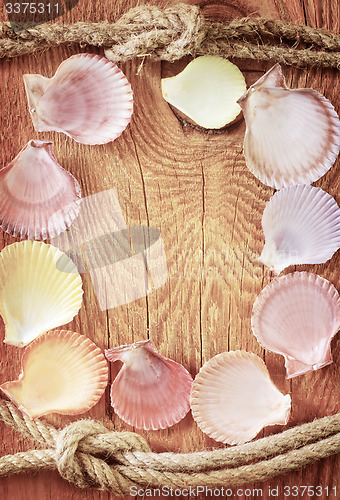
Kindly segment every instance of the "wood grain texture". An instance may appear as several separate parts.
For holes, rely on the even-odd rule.
[[[292,416],[288,424],[290,426],[339,411],[340,349],[339,335],[332,342],[333,363],[322,370],[286,381],[283,357],[263,351],[251,333],[250,318],[253,302],[263,287],[273,279],[273,275],[256,261],[264,242],[261,226],[261,216],[266,203],[274,191],[260,183],[247,169],[242,151],[245,122],[219,135],[205,134],[181,123],[161,96],[160,78],[178,73],[187,61],[170,64],[139,60],[121,65],[134,90],[135,108],[131,124],[115,142],[100,146],[83,146],[59,133],[35,133],[28,111],[22,78],[23,73],[38,73],[51,77],[60,63],[72,54],[95,49],[64,46],[38,55],[0,61],[1,74],[0,93],[0,166],[5,166],[29,140],[35,138],[52,140],[58,161],[79,180],[84,196],[115,187],[127,225],[150,225],[161,231],[167,257],[169,275],[167,283],[147,297],[105,312],[100,310],[89,274],[83,275],[84,302],[80,312],[67,327],[90,337],[101,349],[150,338],[160,353],[181,363],[195,376],[202,364],[217,353],[240,348],[254,352],[265,360],[273,380],[283,392],[290,391],[292,398]],[[237,0],[206,1],[187,2],[200,4],[209,17],[223,19],[254,14],[326,28],[338,33],[340,26],[340,6],[333,0]],[[0,498],[12,500],[115,499],[114,495],[90,490],[81,491],[66,483],[55,473],[40,473],[33,476],[23,475],[0,480]],[[283,487],[297,485],[340,487],[339,459],[332,457],[294,473],[259,484],[246,485],[243,489],[262,488],[262,498],[273,498],[268,489],[278,487],[278,498],[283,498]],[[219,447],[217,443],[203,435],[189,415],[170,430],[143,433],[155,451],[191,451]],[[131,0],[93,2],[89,0],[80,0],[76,7],[57,22],[115,20],[130,8],[143,3],[166,5],[166,0],[143,2]],[[287,84],[293,87],[310,87],[324,94],[340,112],[340,85],[337,71],[317,69],[300,70],[284,67]],[[0,383],[17,377],[20,370],[20,350],[0,342]],[[85,416],[101,420],[119,430],[131,429],[114,414],[109,405],[109,387],[104,398]],[[32,444],[1,423],[0,428],[1,454],[27,450]],[[339,289],[340,252],[329,263],[315,266],[299,266],[299,270],[309,270],[329,279]],[[316,185],[326,190],[340,203],[340,159]],[[236,60],[249,85],[257,80],[271,65]],[[57,425],[64,425],[75,419],[53,415],[46,419]],[[1,248],[16,240],[1,231]],[[277,426],[264,430],[260,435],[278,432],[283,428]],[[111,364],[111,380],[116,376],[118,368]],[[255,498],[255,496],[237,494],[238,498]]]

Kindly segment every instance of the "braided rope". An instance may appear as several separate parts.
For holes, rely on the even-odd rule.
[[[128,494],[133,486],[137,487],[160,488],[164,486],[182,488],[202,486],[210,487],[237,486],[253,481],[262,481],[300,468],[308,464],[339,452],[340,448],[340,414],[323,418],[247,444],[224,449],[183,454],[169,453],[152,453],[145,439],[136,433],[111,431],[102,424],[92,420],[81,420],[74,422],[59,431],[43,420],[32,420],[20,412],[13,403],[0,400],[0,419],[24,435],[33,439],[47,449],[29,451],[0,457],[0,476],[5,476],[26,471],[36,472],[42,470],[58,470],[62,477],[81,488],[92,487],[113,492],[118,495]]]
[[[138,57],[148,56],[155,60],[174,61],[188,55],[196,56],[206,54],[266,61],[269,60],[299,67],[312,66],[340,68],[340,36],[323,30],[280,21],[257,18],[246,18],[234,20],[228,23],[213,22],[205,18],[197,6],[180,4],[162,9],[155,6],[141,6],[130,10],[114,24],[103,22],[97,23],[81,22],[70,25],[57,23],[41,25],[16,33],[12,29],[9,23],[0,22],[0,57],[14,57],[65,44],[79,44],[83,46],[89,45],[106,49],[106,56],[115,62],[122,62]],[[308,46],[297,47],[301,43]]]
[[[58,470],[62,477],[81,488],[94,487],[120,495],[129,494],[132,486],[160,488],[166,486],[183,488],[199,486],[216,487],[225,486],[230,487],[267,479],[295,470],[340,451],[340,414],[323,418],[247,444],[230,448],[185,454],[167,453],[152,453],[146,441],[138,434],[127,432],[113,432],[100,423],[92,420],[79,420],[60,430],[41,420],[32,420],[24,415],[10,402],[0,401],[0,419],[44,447],[40,450],[33,450],[0,457],[0,477],[25,471]],[[153,6],[138,7],[130,11],[114,24],[105,23],[45,24],[15,34],[8,23],[0,23],[0,57],[16,57],[68,43],[107,48],[106,55],[114,61],[125,61],[138,57],[149,56],[156,60],[174,61],[188,55],[196,56],[206,54],[279,62],[300,67],[309,65],[340,68],[340,37],[324,30],[284,23],[278,20],[252,19],[241,19],[225,24],[205,20],[198,7],[180,4],[163,10]],[[311,46],[297,48],[300,43]]]

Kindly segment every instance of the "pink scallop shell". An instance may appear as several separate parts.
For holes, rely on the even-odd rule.
[[[283,188],[274,194],[266,206],[262,218],[262,225],[265,236],[265,244],[259,260],[278,274],[289,265],[325,263],[340,247],[340,210],[334,198],[321,189],[307,185],[297,185]]]
[[[275,386],[271,380],[265,364],[256,354],[243,351],[231,351],[220,353],[205,363],[197,375],[192,386],[191,399],[191,406],[193,418],[203,432],[217,441],[230,444],[241,444],[252,440],[264,426],[287,423],[290,413],[291,400],[289,395],[283,395]]]
[[[52,413],[58,413],[68,415],[74,415],[86,412],[96,404],[104,393],[108,380],[108,365],[101,350],[88,338],[75,332],[63,330],[58,330],[45,333],[32,342],[26,348],[22,357],[22,371],[18,380],[4,383],[0,388],[23,412],[32,418],[37,418]]]
[[[254,303],[251,322],[253,332],[260,344],[268,350],[284,356],[288,379],[323,367],[332,362],[330,344],[332,339],[340,327],[340,297],[334,286],[325,279],[312,273],[302,272],[295,272],[274,280],[262,290]]]
[[[104,351],[108,361],[120,361],[124,363],[119,373],[111,385],[111,405],[122,420],[134,427],[147,430],[155,430],[167,428],[172,426],[184,418],[190,408],[189,402],[192,378],[188,371],[181,365],[160,355],[148,340]]]
[[[280,65],[277,64],[247,90],[238,102],[243,111],[246,123],[246,132],[244,142],[244,153],[248,169],[263,183],[277,189],[297,184],[309,184],[315,181],[325,174],[333,165],[338,155],[340,146],[340,123],[339,118],[332,104],[322,95],[311,89],[287,89]]]
[[[81,193],[79,185],[76,179],[59,165],[52,151],[52,142],[31,140],[19,153],[11,163],[0,171],[0,225],[6,232],[19,238],[38,239],[46,239],[55,237],[70,226],[79,213],[79,206],[81,199]]]
[[[114,64],[105,58],[97,55],[84,53],[75,55],[62,62],[52,78],[46,78],[40,75],[32,74],[24,74],[24,80],[28,103],[34,127],[38,132],[51,130],[64,133],[78,142],[86,144],[103,144],[114,140],[122,133],[130,121],[133,109],[133,98],[130,84],[120,69]]]

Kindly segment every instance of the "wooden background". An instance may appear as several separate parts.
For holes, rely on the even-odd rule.
[[[121,65],[134,90],[135,110],[131,124],[115,142],[100,146],[84,146],[59,133],[35,133],[27,107],[22,76],[25,72],[52,76],[60,63],[73,54],[84,51],[95,52],[93,48],[84,49],[65,46],[42,54],[1,61],[0,165],[5,167],[31,138],[53,140],[55,153],[61,165],[79,179],[84,197],[115,186],[128,225],[150,225],[161,231],[167,257],[169,274],[167,283],[147,297],[106,312],[100,312],[89,275],[83,275],[84,302],[80,312],[67,327],[88,336],[102,349],[150,338],[159,352],[181,363],[195,376],[202,364],[217,353],[241,348],[257,353],[265,360],[273,380],[281,390],[292,395],[292,415],[287,427],[339,411],[340,336],[332,341],[333,364],[318,371],[286,381],[283,357],[263,351],[251,333],[250,318],[253,303],[258,293],[274,276],[256,261],[264,242],[261,226],[262,211],[274,190],[261,184],[247,169],[242,151],[245,126],[243,120],[237,127],[220,135],[205,134],[181,124],[161,95],[160,79],[178,72],[186,62],[162,63],[138,60]],[[337,0],[223,0],[214,4],[208,0],[200,3],[208,15],[228,19],[253,14],[327,28],[339,34],[340,8]],[[0,498],[14,500],[115,499],[113,495],[92,490],[82,491],[64,482],[56,472],[12,477],[0,480]],[[189,414],[182,422],[167,431],[143,432],[155,451],[191,451],[219,447],[217,443],[202,434]],[[264,489],[262,498],[271,498],[267,489],[278,486],[281,499],[284,485],[339,486],[339,461],[333,457],[283,477],[243,487]],[[340,85],[337,71],[317,69],[300,70],[282,67],[290,87],[310,87],[323,93],[340,112]],[[80,0],[76,7],[60,19],[66,22],[85,20],[116,20],[130,8],[138,4],[138,0]],[[20,349],[0,343],[0,382],[14,379],[20,374]],[[0,429],[1,454],[8,454],[28,449],[33,445],[2,423]],[[119,430],[129,428],[111,411],[108,387],[105,396],[86,416],[99,419]],[[339,286],[340,252],[324,265],[298,267],[319,274]],[[339,160],[316,185],[326,190],[340,203],[340,165]],[[248,85],[258,79],[272,65],[246,61],[235,61],[244,72]],[[72,418],[49,415],[48,421],[65,426]],[[0,244],[6,246],[16,240],[2,232]],[[276,426],[263,431],[261,436],[280,431],[282,427]],[[118,370],[111,364],[111,381]],[[1,19],[7,19],[4,8],[0,7]],[[160,0],[156,4],[163,6],[168,3]],[[5,330],[1,324],[2,339]]]

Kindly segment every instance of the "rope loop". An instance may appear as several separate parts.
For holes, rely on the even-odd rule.
[[[207,25],[199,7],[185,4],[179,4],[175,7],[169,8],[164,11],[155,6],[145,6],[141,9],[137,8],[132,9],[121,17],[117,22],[115,26],[120,36],[115,33],[111,33],[111,48],[107,50],[107,56],[116,61],[124,60],[128,57],[132,58],[137,56],[150,55],[155,59],[162,59],[170,61],[175,61],[187,54],[196,55],[205,38],[207,31]]]
[[[249,17],[223,22],[206,19],[198,6],[179,3],[163,8],[148,5],[138,6],[130,10],[114,23],[104,22],[79,22],[72,24],[48,23],[15,33],[7,22],[0,22],[0,58],[16,57],[66,44],[77,44],[84,48],[88,45],[105,49],[105,55],[115,63],[128,61],[140,57],[173,62],[186,56],[217,55],[227,58],[231,57],[276,62],[302,67],[312,66],[340,68],[340,35],[322,29],[282,22],[276,19],[253,18]]]
[[[187,454],[175,453],[153,453],[144,438],[138,434],[130,432],[115,432],[96,421],[83,419],[72,423],[63,429],[57,429],[42,419],[32,420],[20,412],[13,403],[0,399],[0,420],[39,443],[43,448],[0,457],[0,478],[26,471],[34,472],[57,469],[63,478],[81,488],[92,487],[118,495],[129,495],[132,487],[143,488],[160,488],[164,486],[184,488],[204,485],[210,488],[224,486],[230,488],[256,481],[262,481],[303,467],[308,464],[340,452],[340,413],[322,418],[246,444],[230,448],[195,452]]]
[[[65,479],[69,481],[75,482],[84,488],[90,486],[88,477],[81,461],[81,458],[77,452],[79,444],[85,437],[93,436],[98,433],[100,426],[100,431],[103,431],[103,427],[99,424],[88,421],[82,421],[78,422],[75,422],[67,426],[59,432],[56,440],[55,453],[55,458],[58,470],[61,476]]]
[[[55,445],[55,460],[57,468],[61,476],[68,481],[73,483],[82,488],[97,486],[98,487],[103,487],[102,481],[98,478],[98,470],[109,467],[107,464],[108,460],[111,464],[119,463],[119,460],[114,456],[122,453],[140,451],[150,451],[149,445],[140,435],[128,432],[116,432],[108,430],[104,425],[99,422],[91,420],[80,420],[70,424],[58,432]]]

